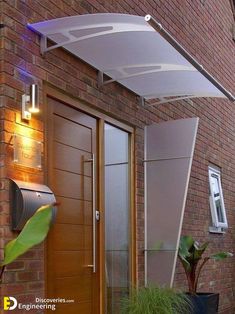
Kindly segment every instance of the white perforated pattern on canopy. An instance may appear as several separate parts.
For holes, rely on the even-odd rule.
[[[162,31],[169,35],[157,22],[155,22],[159,31],[146,21],[153,18],[149,17],[147,18],[124,14],[117,14],[107,13],[105,14],[98,14],[74,16],[50,20],[28,25],[30,29],[35,31],[42,35],[41,42],[41,48],[43,53],[58,47],[62,47],[100,71],[100,84],[106,84],[113,81],[117,81],[143,98],[148,99],[158,99],[158,103],[166,102],[170,99],[175,99],[199,97],[228,97],[231,101],[235,98],[227,91],[205,71],[200,65],[190,61],[190,59],[175,46],[166,36],[162,36]],[[51,40],[56,44],[48,46],[47,38]],[[104,81],[103,74],[106,74],[109,78]]]

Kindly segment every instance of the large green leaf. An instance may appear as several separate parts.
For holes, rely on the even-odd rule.
[[[209,243],[207,242],[201,245],[190,236],[186,235],[181,237],[180,242],[179,248],[178,255],[184,267],[186,272],[190,272],[192,269],[193,265],[197,264],[198,262],[201,258]]]
[[[195,241],[194,244],[194,252],[193,256],[194,260],[198,260],[202,258],[201,257],[204,252],[208,246],[209,244],[209,242],[206,242],[200,246],[198,242]]]
[[[8,242],[4,249],[4,259],[0,266],[6,265],[10,263],[34,246],[42,242],[46,237],[49,230],[52,217],[53,205],[47,205],[39,208],[36,212],[28,221],[18,236],[18,237]]]
[[[233,255],[232,253],[228,252],[221,252],[211,255],[211,257],[209,258],[216,260],[222,260],[228,257],[232,257]]]
[[[180,239],[179,247],[179,251],[180,255],[181,255],[185,257],[190,255],[189,251],[192,246],[193,246],[194,242],[193,238],[190,236],[182,236]]]
[[[190,272],[191,270],[191,265],[189,262],[189,260],[192,254],[190,251],[194,244],[194,241],[192,237],[190,236],[182,236],[180,239],[178,254],[179,257],[182,263],[185,270],[185,271]]]

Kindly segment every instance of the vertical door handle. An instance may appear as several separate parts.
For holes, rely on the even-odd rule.
[[[92,233],[93,243],[92,256],[93,264],[88,266],[92,266],[93,270],[93,273],[96,273],[96,253],[97,255],[96,248],[96,222],[98,219],[97,220],[96,201],[96,164],[95,155],[96,154],[92,153],[92,158],[83,160],[86,162],[91,162],[92,164]]]

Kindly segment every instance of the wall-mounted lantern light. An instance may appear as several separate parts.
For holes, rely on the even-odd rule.
[[[33,84],[31,85],[30,86],[30,94],[28,95],[26,94],[22,95],[22,119],[26,120],[30,120],[31,118],[31,114],[37,113],[40,111],[39,104],[39,92],[38,85],[34,84]]]

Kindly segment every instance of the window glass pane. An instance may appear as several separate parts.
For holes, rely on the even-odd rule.
[[[105,164],[113,164],[117,163],[128,162],[128,133],[121,130],[108,124],[105,124]]]
[[[214,199],[217,216],[218,222],[224,223],[225,222],[223,214],[221,199],[220,186],[219,182],[219,178],[217,175],[213,174],[211,176],[211,181],[213,197]]]
[[[128,217],[129,213],[128,184],[128,164],[119,164],[117,165],[110,165],[106,166],[105,171],[105,177],[106,187],[105,191],[106,225],[106,250],[113,250],[128,249]]]
[[[218,199],[214,201],[216,202],[215,203],[218,219],[218,221],[223,223],[225,222],[224,219],[222,210],[221,201],[222,200]]]
[[[106,274],[107,296],[107,313],[120,314],[120,299],[128,294],[128,283],[127,285],[129,275],[128,266],[129,261],[128,260],[128,251],[106,251]]]
[[[105,123],[105,244],[106,266],[106,280],[107,294],[106,306],[108,314],[120,313],[120,301],[123,296],[128,294],[129,288],[129,208],[130,204],[129,197],[129,173],[128,154],[129,150],[128,143],[128,133]]]
[[[211,178],[212,184],[212,186],[214,197],[219,197],[220,195],[219,186],[218,177],[214,175],[213,174]]]

